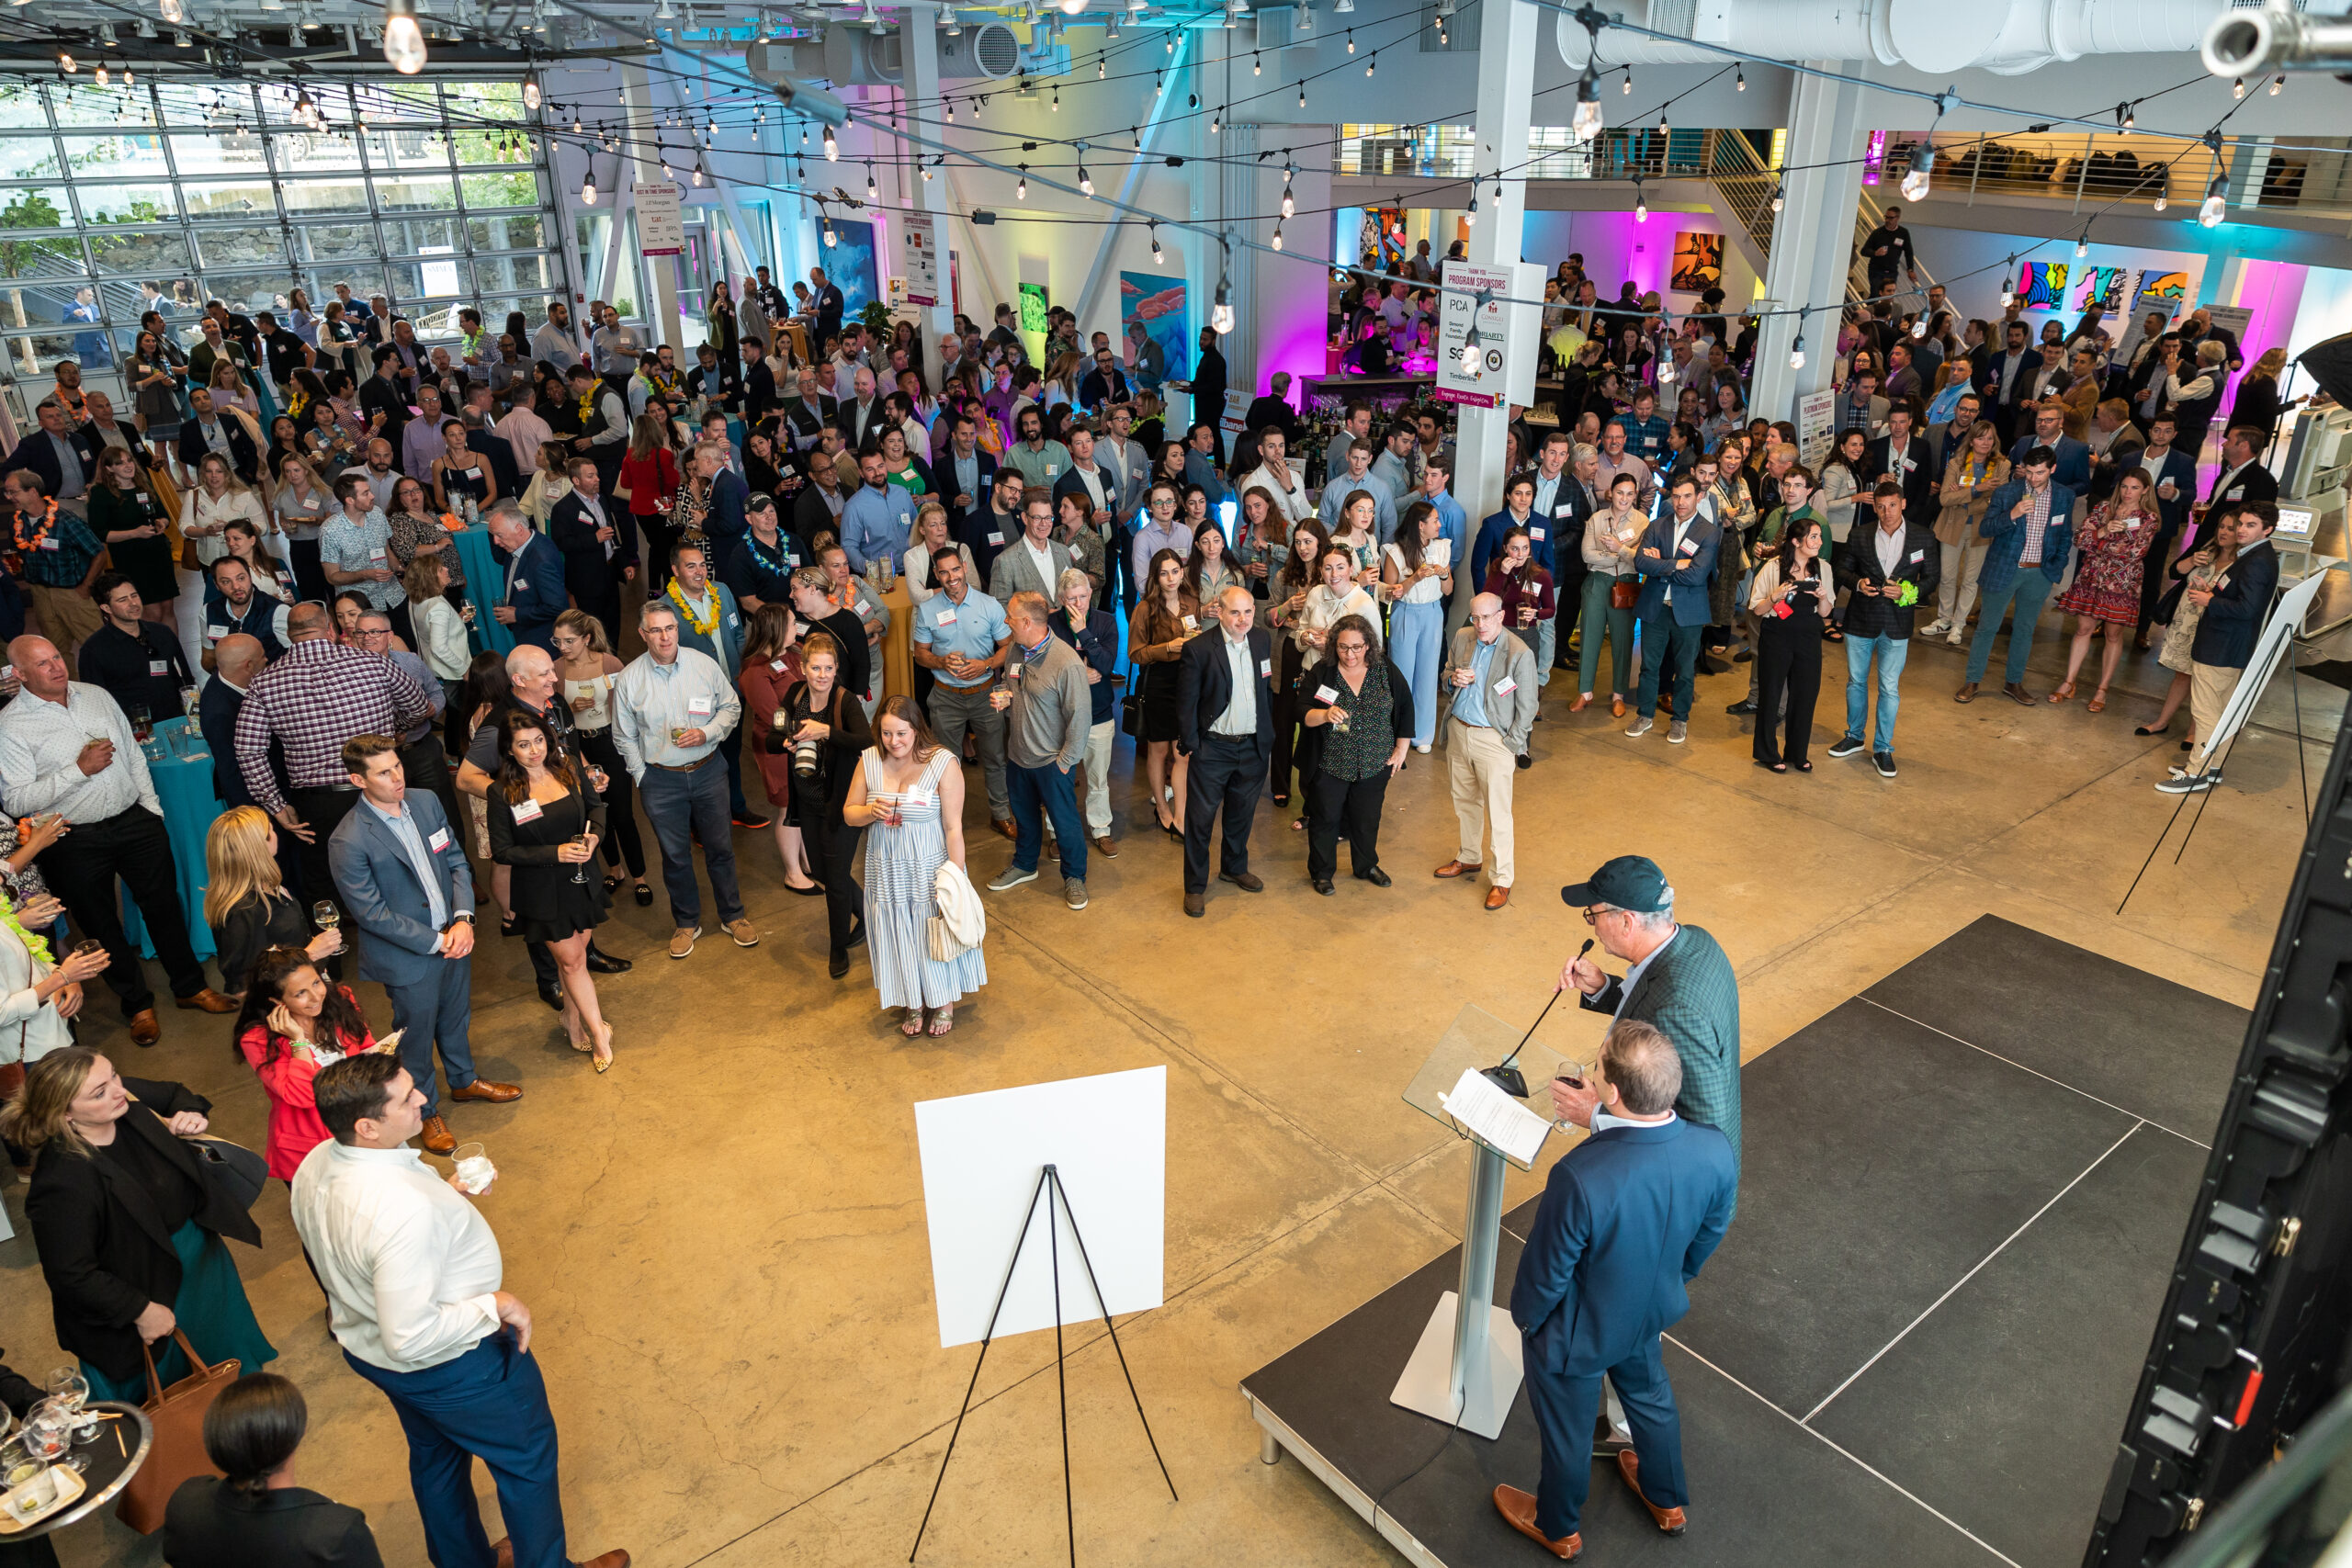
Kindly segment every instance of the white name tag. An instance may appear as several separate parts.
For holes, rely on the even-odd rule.
[[[1497,695],[1506,695],[1516,689],[1516,682],[1514,679],[1505,675],[1495,682],[1492,689]]]
[[[908,792],[903,798],[903,805],[920,807],[931,805],[931,792],[920,789],[914,789]]]
[[[1271,679],[1272,671],[1272,662],[1270,659],[1264,659],[1260,661],[1259,672],[1261,679]]]
[[[514,583],[514,589],[519,591],[527,589],[529,585],[526,580],[517,578]]]
[[[61,548],[59,540],[54,537],[43,537],[39,544],[40,548],[46,551],[55,551]]]
[[[537,820],[543,816],[543,807],[536,799],[527,798],[513,805],[512,813],[514,819],[518,823]]]
[[[1543,541],[1546,536],[1546,530],[1541,527],[1534,527],[1530,530],[1531,540]]]
[[[1316,692],[1316,700],[1328,703],[1336,701],[1337,695],[1336,689],[1329,685],[1320,685]]]
[[[1186,615],[1181,617],[1183,627],[1188,633],[1197,629],[1197,621],[1195,615]]]
[[[1001,531],[991,532],[986,536],[986,542],[991,546],[1001,547],[1005,542]]]
[[[1572,506],[1566,504],[1556,505],[1553,515],[1556,518],[1563,518],[1569,517],[1572,513]]]
[[[770,660],[770,667],[773,672],[779,674],[783,673],[786,667],[786,661],[779,658]]]
[[[2135,531],[2141,527],[2141,521],[2135,517],[2126,522],[2126,531]]]
[[[940,610],[935,619],[936,625],[940,626],[949,626],[957,623],[957,612],[952,608]]]
[[[688,716],[699,717],[708,716],[712,710],[712,699],[707,696],[697,696],[690,699],[687,705]]]
[[[216,641],[229,635],[229,630],[225,627],[208,625],[206,628],[206,635],[209,639]]]
[[[1021,663],[1010,663],[1006,668],[1007,680],[1017,682],[1022,676],[1025,665]]]
[[[150,676],[159,677],[166,675],[169,670],[168,661],[161,660],[150,660],[148,666]]]
[[[1924,558],[1924,549],[1912,551],[1909,559],[1911,564],[1920,564]]]
[[[1058,469],[1057,465],[1047,464],[1045,470],[1046,477],[1052,478],[1057,475]]]
[[[381,547],[371,548],[369,557],[371,560],[381,562],[387,558],[385,550]]]
[[[428,847],[430,851],[436,853],[447,848],[450,840],[450,834],[447,829],[435,830],[428,839]]]

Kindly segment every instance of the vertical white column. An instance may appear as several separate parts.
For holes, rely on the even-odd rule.
[[[647,72],[641,62],[632,60],[622,62],[623,101],[630,152],[623,165],[626,178],[632,184],[658,177],[659,161],[650,162],[645,150],[659,134]],[[676,281],[678,258],[645,258],[639,255],[639,275],[654,293],[646,309],[655,344],[666,344],[682,352]],[[616,246],[624,243],[620,232],[624,211],[616,205]],[[607,299],[615,298],[617,291],[607,278]]]
[[[937,39],[938,5],[919,2],[907,6],[901,32],[910,70],[912,104],[908,107],[909,121],[938,126],[940,86]],[[933,216],[933,239],[944,247],[949,236],[953,207],[944,180],[922,180],[919,174],[912,176],[911,186],[923,209]],[[927,312],[928,337],[933,343],[953,330],[952,279],[945,255],[938,256],[938,300]],[[908,148],[919,158],[923,155],[919,148]],[[935,352],[931,363],[938,363]]]
[[[1527,0],[1488,0],[1482,7],[1476,97],[1475,168],[1477,220],[1469,231],[1465,259],[1476,265],[1516,264],[1522,259],[1523,221],[1533,66],[1537,51],[1538,8]],[[1460,409],[1453,493],[1469,515],[1471,527],[1502,505],[1503,457],[1510,409]],[[1464,607],[1476,590],[1465,571],[1457,573],[1456,604]],[[1450,211],[1435,225],[1441,230],[1452,226]],[[1468,192],[1458,205],[1467,206]]]
[[[1827,387],[1846,292],[1860,187],[1859,106],[1861,89],[1849,83],[1800,74],[1792,91],[1784,163],[1792,171],[1783,181],[1784,206],[1776,221],[1766,272],[1766,298],[1784,308],[1814,307],[1810,317],[1772,316],[1760,324],[1750,407],[1768,419],[1794,419],[1797,398]],[[1792,369],[1789,356],[1802,324],[1807,360],[1802,369]]]

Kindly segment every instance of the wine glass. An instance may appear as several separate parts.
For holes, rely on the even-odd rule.
[[[570,880],[576,885],[585,885],[590,880],[587,874],[588,861],[584,858],[576,863],[574,873]],[[569,847],[578,849],[585,854],[590,845],[588,835],[583,832],[568,840]]]
[[[87,1470],[87,1461],[71,1452],[76,1414],[64,1408],[59,1400],[53,1398],[41,1400],[28,1414],[19,1438],[28,1456],[44,1463],[60,1464],[74,1469],[77,1472]]]
[[[321,900],[313,905],[311,914],[314,923],[321,931],[334,931],[340,926],[340,908],[333,900]]]
[[[75,944],[72,951],[74,955],[96,954],[105,953],[104,943],[94,938],[86,938]]]
[[[1555,1077],[1566,1079],[1580,1087],[1589,1085],[1593,1077],[1592,1065],[1564,1059]],[[1582,1128],[1563,1117],[1555,1116],[1552,1120],[1555,1129],[1565,1133],[1589,1132],[1589,1128]]]
[[[88,1382],[76,1365],[61,1365],[47,1373],[45,1387],[58,1404],[76,1417],[77,1423],[74,1429],[74,1439],[78,1445],[95,1440],[99,1427],[99,1418],[85,1408],[90,1391]]]
[[[153,722],[148,709],[144,705],[133,704],[129,706],[128,715],[134,740],[143,745],[153,738]]]

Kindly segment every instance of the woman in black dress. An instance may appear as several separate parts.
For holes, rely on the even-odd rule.
[[[817,631],[805,640],[798,650],[803,676],[786,693],[779,721],[769,729],[764,744],[769,752],[785,756],[790,775],[793,816],[799,824],[813,874],[823,883],[829,926],[829,973],[837,980],[847,974],[849,949],[865,940],[860,919],[864,895],[853,874],[861,829],[845,824],[842,808],[862,754],[875,740],[861,703],[846,694],[840,682],[841,649],[831,635]]]
[[[1177,750],[1179,664],[1186,641],[1201,628],[1200,606],[1183,585],[1183,559],[1171,548],[1161,548],[1149,558],[1142,594],[1129,627],[1129,654],[1138,671],[1141,715],[1138,736],[1156,817],[1161,829],[1180,840],[1184,833],[1187,761]]]
[[[492,862],[512,868],[510,897],[517,934],[546,943],[556,963],[565,1000],[561,1014],[573,1049],[592,1053],[597,1073],[606,1072],[612,1062],[612,1029],[604,1021],[586,959],[591,933],[605,918],[610,901],[601,880],[588,870],[606,822],[603,803],[576,773],[543,719],[518,706],[510,705],[499,716],[501,769],[487,795],[487,827]]]
[[[1820,628],[1836,601],[1830,570],[1820,558],[1824,536],[1820,521],[1806,513],[1788,523],[1778,552],[1757,570],[1747,608],[1759,625],[1758,714],[1753,750],[1757,766],[1776,773],[1813,771],[1808,753],[1813,713],[1820,684],[1823,650]],[[1785,702],[1786,742],[1781,746],[1779,723]]]
[[[165,624],[174,614],[173,603],[178,592],[176,566],[161,512],[141,474],[138,457],[126,447],[107,447],[100,454],[97,481],[89,491],[87,504],[89,526],[107,546],[117,570],[128,576],[141,596],[143,619]]]

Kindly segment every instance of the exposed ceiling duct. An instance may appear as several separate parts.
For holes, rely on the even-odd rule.
[[[1582,25],[1567,13],[1558,17],[1556,35],[1560,53],[1570,68],[1581,71],[1591,56],[1603,71],[1624,65],[1720,62],[1724,56],[1702,45],[1715,44],[1749,55],[1785,60],[1874,61],[1937,74],[1973,67],[2009,76],[2090,54],[2188,52],[2198,50],[2208,27],[2229,7],[2228,0],[1997,0],[1990,12],[1948,0],[1646,0],[1645,10],[1627,10],[1627,19],[1693,40],[1666,40],[1603,27],[1596,47]]]

